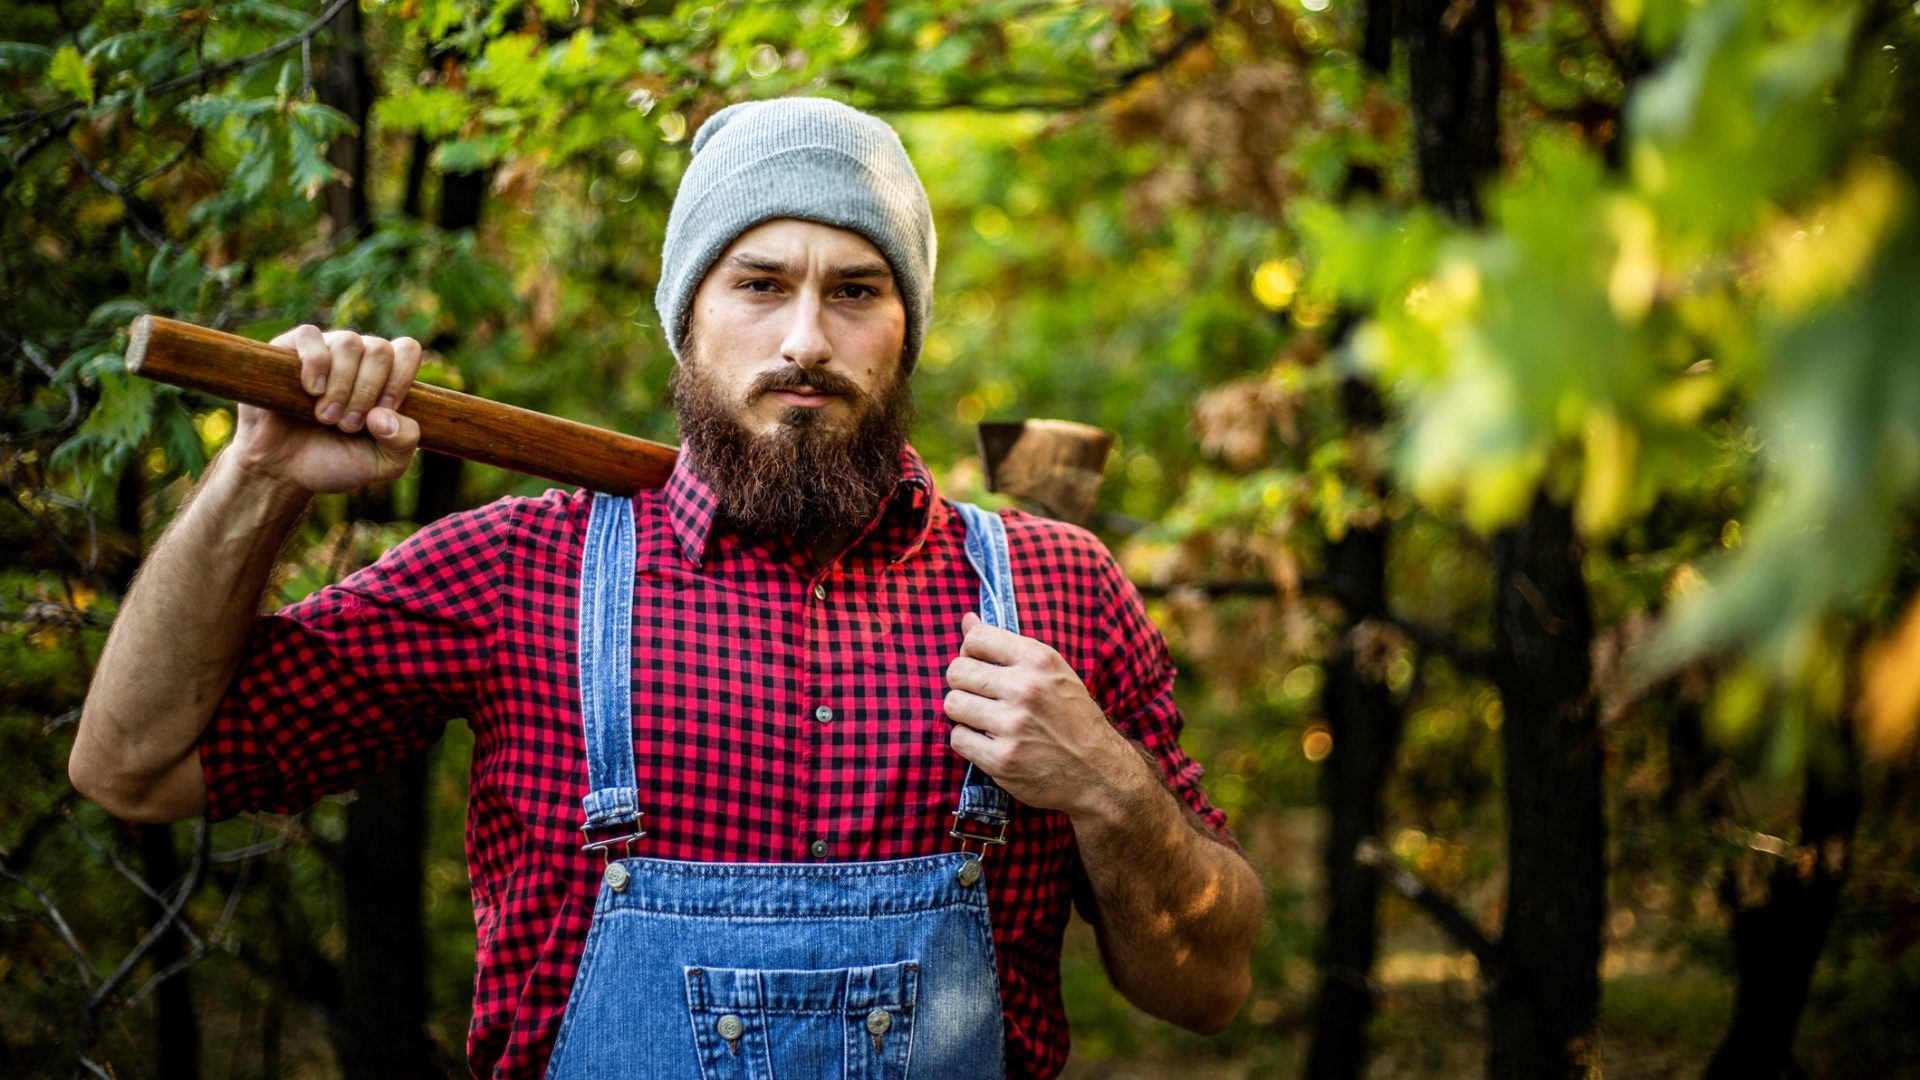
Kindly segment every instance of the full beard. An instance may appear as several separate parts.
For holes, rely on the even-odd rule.
[[[807,546],[849,535],[865,527],[899,481],[899,459],[914,414],[908,377],[904,369],[880,397],[864,393],[849,378],[827,369],[806,370],[793,365],[760,377],[746,390],[746,402],[772,390],[808,387],[840,395],[853,414],[853,426],[840,430],[826,424],[821,409],[783,407],[775,429],[761,436],[747,429],[738,419],[739,409],[713,381],[690,344],[682,363],[672,372],[671,387],[685,452],[718,501],[718,511],[746,535],[788,536]]]

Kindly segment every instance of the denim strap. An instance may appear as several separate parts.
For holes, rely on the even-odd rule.
[[[581,569],[578,624],[580,692],[590,791],[583,800],[586,832],[633,825],[615,844],[641,835],[631,707],[632,607],[636,553],[632,499],[597,493],[592,504]],[[968,503],[955,502],[966,526],[965,553],[981,582],[980,615],[989,625],[1017,633],[1019,628],[1004,524],[1000,516]],[[951,836],[1003,844],[1011,815],[1012,798],[989,776],[968,763]]]
[[[1002,517],[969,503],[956,501],[951,504],[960,514],[967,530],[963,550],[981,582],[980,616],[987,624],[1016,634],[1020,630],[1014,598],[1008,546]],[[977,840],[985,844],[1004,844],[1012,807],[1012,799],[991,777],[968,762],[951,836],[963,840]]]
[[[636,546],[632,498],[597,493],[593,500],[581,568],[578,622],[580,696],[585,732],[589,790],[583,801],[586,832],[633,825],[624,840],[642,834],[635,772],[631,685],[632,651],[632,602],[634,593]]]

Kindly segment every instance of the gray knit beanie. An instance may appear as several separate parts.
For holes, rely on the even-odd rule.
[[[885,122],[834,100],[803,97],[732,104],[702,124],[692,143],[692,158],[678,188],[667,225],[655,303],[670,347],[678,360],[689,327],[693,297],[715,261],[740,234],[773,218],[796,218],[856,231],[874,244],[891,266],[906,312],[904,365],[910,371],[918,358],[930,309],[936,254],[936,237],[927,195],[897,134]]]

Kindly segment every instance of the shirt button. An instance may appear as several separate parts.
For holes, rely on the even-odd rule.
[[[816,858],[825,858],[829,852],[829,844],[823,839],[817,839],[811,843],[809,849],[812,856]]]
[[[834,716],[833,710],[829,706],[821,705],[814,710],[814,719],[822,724],[830,722]]]
[[[816,583],[813,588],[812,593],[813,597],[818,601],[824,601],[827,596],[827,590],[824,583]]]

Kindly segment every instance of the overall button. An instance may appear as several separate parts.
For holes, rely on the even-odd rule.
[[[834,713],[833,709],[825,705],[821,705],[815,709],[813,715],[815,720],[823,724],[831,721],[834,717]]]
[[[976,858],[968,858],[963,863],[956,875],[958,882],[963,886],[970,887],[978,882],[984,873],[981,861]]]
[[[630,881],[630,874],[622,865],[615,863],[608,866],[605,872],[604,878],[606,885],[614,891],[619,892],[624,891]]]
[[[827,589],[824,583],[816,583],[813,588],[812,594],[815,600],[820,601],[824,601],[827,596]]]
[[[817,839],[811,843],[809,850],[812,856],[816,858],[825,858],[829,852],[829,844],[823,839]]]
[[[737,1039],[743,1034],[744,1026],[741,1018],[733,1014],[728,1014],[720,1017],[716,1024],[717,1033],[724,1039],[731,1041]]]
[[[891,1015],[885,1010],[876,1008],[869,1013],[865,1021],[866,1030],[871,1034],[877,1036],[885,1034],[891,1027]]]

